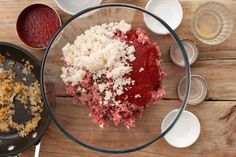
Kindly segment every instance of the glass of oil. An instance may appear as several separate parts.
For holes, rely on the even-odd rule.
[[[231,35],[233,28],[234,23],[232,15],[230,11],[226,6],[221,3],[217,2],[208,2],[203,4],[194,12],[192,20],[192,31],[196,38],[206,44],[210,45],[214,45],[219,44],[223,42]]]

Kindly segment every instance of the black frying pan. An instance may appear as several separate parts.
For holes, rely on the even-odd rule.
[[[16,130],[12,130],[8,133],[6,133],[0,132],[0,157],[3,156],[9,156],[16,155],[20,153],[29,148],[35,144],[40,141],[40,140],[47,128],[50,122],[50,119],[48,114],[46,110],[46,108],[45,107],[43,111],[41,114],[41,118],[42,118],[36,130],[32,132],[25,137],[23,138],[18,135]],[[19,67],[25,65],[23,64],[22,63],[22,59],[28,60],[34,67],[32,73],[34,75],[31,75],[27,76],[27,81],[26,79],[25,83],[28,84],[35,81],[36,78],[39,82],[40,74],[40,64],[38,60],[33,56],[25,50],[15,45],[3,42],[0,42],[0,54],[4,55],[6,58],[12,60],[16,62],[13,69],[16,73],[16,79],[21,80],[22,80],[25,74],[22,73]],[[18,102],[15,101],[15,105],[16,113],[13,117],[14,120],[18,122],[23,123],[31,119],[31,114],[26,111],[30,109],[24,109],[23,105],[22,105]],[[3,67],[8,68],[8,64],[4,64]]]

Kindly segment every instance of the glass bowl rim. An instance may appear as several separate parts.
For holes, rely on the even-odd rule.
[[[46,107],[52,120],[59,130],[67,137],[74,142],[91,150],[99,152],[115,154],[119,154],[128,153],[136,151],[143,149],[152,144],[163,137],[172,128],[179,118],[186,106],[190,90],[190,80],[191,82],[190,73],[190,66],[186,51],[180,39],[176,33],[175,32],[167,23],[157,16],[150,12],[140,7],[133,5],[122,3],[106,3],[108,4],[104,4],[93,7],[88,8],[81,11],[74,15],[64,22],[51,39],[45,51],[43,58],[42,58],[40,74],[40,87],[42,95],[43,100]],[[100,148],[89,145],[78,139],[65,130],[61,124],[57,120],[52,107],[50,106],[45,93],[44,80],[44,73],[46,60],[49,53],[51,47],[54,41],[61,31],[71,22],[78,17],[88,12],[102,8],[113,8],[115,7],[126,8],[140,11],[147,14],[151,16],[157,20],[168,29],[180,48],[184,58],[186,70],[186,92],[182,104],[176,117],[173,121],[165,131],[161,132],[161,134],[141,145],[134,148],[132,148],[124,150],[113,150]]]

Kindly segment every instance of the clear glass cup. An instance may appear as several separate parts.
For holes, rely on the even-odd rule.
[[[219,44],[225,41],[231,34],[233,29],[234,23],[231,12],[230,11],[226,6],[221,3],[217,2],[208,2],[203,4],[194,12],[194,14],[192,20],[192,31],[196,38],[202,42],[209,45],[214,45]]]

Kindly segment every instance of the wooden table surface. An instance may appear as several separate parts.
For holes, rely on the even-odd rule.
[[[94,152],[84,148],[67,139],[52,123],[42,140],[41,151],[41,157],[96,157],[120,156],[135,157],[155,157],[159,156],[174,157],[211,157],[215,156],[220,157],[236,157],[236,112],[232,114],[228,119],[220,120],[227,113],[234,109],[236,102],[236,47],[236,27],[235,27],[232,35],[222,44],[214,46],[208,46],[196,40],[191,32],[190,25],[191,17],[194,10],[201,4],[205,2],[205,0],[180,0],[183,7],[184,13],[183,22],[177,30],[177,32],[181,38],[189,38],[194,40],[200,45],[200,57],[197,62],[197,63],[192,66],[192,73],[201,75],[207,80],[210,89],[208,99],[202,104],[198,106],[189,106],[186,108],[195,114],[200,120],[202,129],[200,137],[196,143],[189,147],[184,149],[178,149],[171,146],[163,139],[143,150],[137,152],[124,155],[113,155]],[[0,0],[0,17],[1,21],[0,26],[0,40],[16,44],[25,48],[18,39],[15,30],[16,19],[21,10],[26,6],[33,3],[38,2],[38,0]],[[121,2],[133,4],[144,7],[148,0],[104,0],[104,3],[111,2]],[[40,0],[40,2],[45,2],[52,5],[59,13],[63,21],[69,18],[70,16],[66,14],[57,7],[53,0]],[[236,13],[236,0],[222,0],[230,9],[234,16]],[[32,148],[22,153],[22,157],[29,157],[33,156],[34,148]],[[27,49],[40,60],[44,52],[42,51],[35,51]],[[168,53],[169,45],[161,49],[165,57],[168,61]],[[173,103],[178,100],[175,93],[170,96],[169,103]]]

